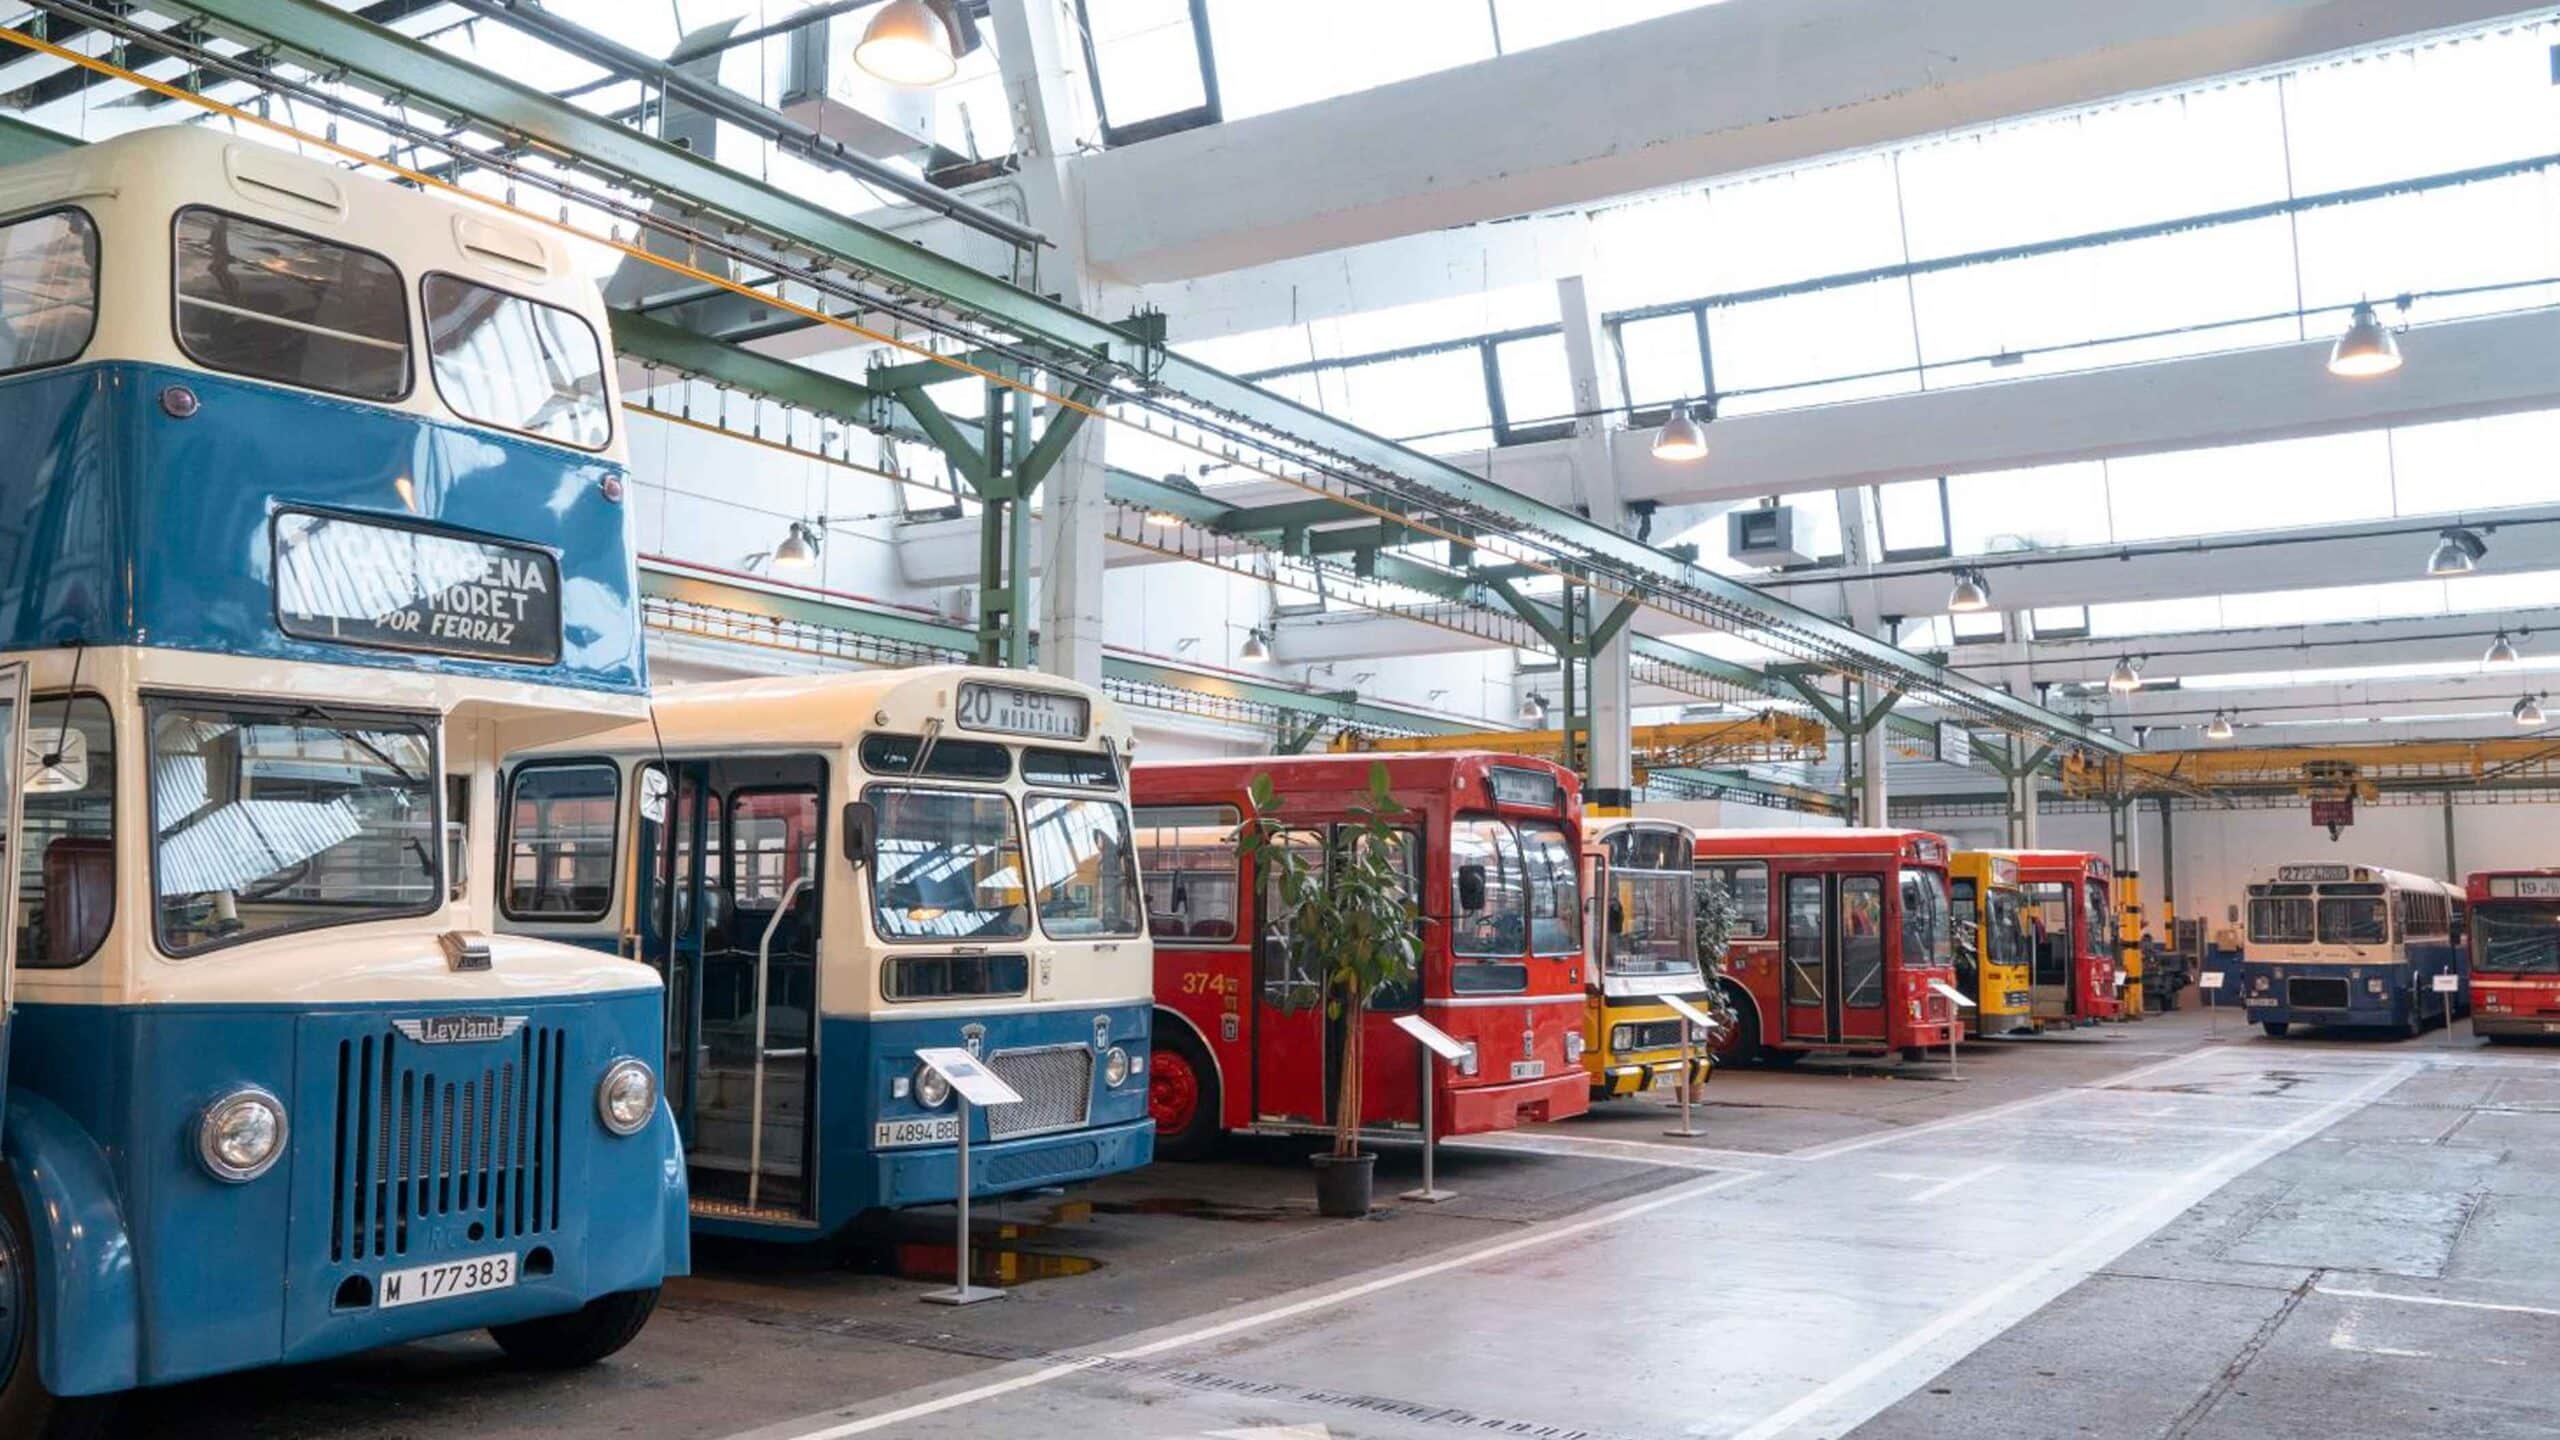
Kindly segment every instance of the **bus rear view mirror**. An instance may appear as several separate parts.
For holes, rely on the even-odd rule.
[[[845,804],[842,814],[843,850],[849,862],[857,867],[868,867],[874,861],[878,834],[878,818],[875,806],[867,801],[850,801]]]
[[[1486,872],[1481,864],[1470,863],[1460,866],[1457,872],[1457,891],[1460,910],[1469,913],[1481,912],[1486,907]]]

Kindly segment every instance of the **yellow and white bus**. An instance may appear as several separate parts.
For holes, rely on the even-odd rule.
[[[1970,1032],[1981,1037],[2033,1032],[2030,944],[2022,897],[2020,864],[2014,856],[1993,851],[1957,851],[1950,858],[1950,895],[1959,926],[1956,958],[1959,986],[1978,1007],[1967,1019]]]
[[[1584,823],[1587,1017],[1582,1061],[1591,1078],[1594,1100],[1705,1082],[1711,1071],[1712,1036],[1692,1035],[1688,1062],[1684,1066],[1680,1017],[1662,998],[1676,996],[1703,1005],[1708,993],[1696,952],[1694,834],[1687,826],[1653,819],[1589,818]]]

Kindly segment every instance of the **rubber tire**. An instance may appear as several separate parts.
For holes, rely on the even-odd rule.
[[[1914,1063],[1924,1061],[1927,1057],[1927,1052],[1921,1046],[1905,1046],[1900,1048],[1900,1060],[1905,1063]]]
[[[1735,1034],[1731,1045],[1717,1057],[1719,1063],[1746,1065],[1762,1058],[1766,1051],[1761,1039],[1760,1018],[1743,988],[1728,981],[1718,981],[1728,1007],[1735,1017]]]
[[[0,1162],[0,1224],[9,1232],[0,1239],[8,1254],[0,1263],[0,1284],[10,1287],[0,1303],[18,1308],[21,1321],[13,1354],[0,1356],[0,1366],[10,1378],[0,1389],[0,1435],[17,1440],[88,1440],[105,1434],[117,1404],[114,1397],[59,1398],[45,1390],[37,1368],[36,1337],[41,1321],[33,1286],[32,1253],[23,1200],[5,1162]]]
[[[1152,1090],[1164,1056],[1173,1054],[1189,1067],[1195,1084],[1195,1101],[1189,1122],[1178,1132],[1167,1132],[1159,1121],[1154,1153],[1158,1160],[1187,1161],[1209,1158],[1222,1136],[1222,1099],[1218,1073],[1202,1046],[1185,1025],[1159,1013],[1153,1030],[1156,1061],[1148,1079]]]
[[[1792,1067],[1806,1057],[1807,1051],[1770,1047],[1762,1047],[1757,1056],[1759,1063],[1770,1068],[1783,1069]]]
[[[564,1370],[592,1365],[620,1351],[640,1334],[660,1300],[660,1286],[603,1296],[572,1313],[490,1328],[492,1337],[516,1363],[533,1369]]]
[[[2268,1036],[2278,1038],[2284,1037],[2291,1028],[2289,1022],[2273,1021],[2261,1022],[2261,1027]]]

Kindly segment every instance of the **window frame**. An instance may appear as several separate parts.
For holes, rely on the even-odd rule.
[[[250,943],[343,926],[418,919],[434,915],[449,904],[450,878],[445,872],[443,717],[434,712],[364,707],[352,709],[335,708],[327,723],[354,726],[370,721],[416,724],[426,737],[428,753],[422,769],[431,803],[428,830],[435,839],[429,847],[435,866],[426,904],[406,909],[376,909],[346,918],[323,917],[291,925],[252,930],[183,949],[168,944],[160,901],[161,841],[156,793],[144,796],[149,881],[154,902],[151,926],[153,950],[171,960],[190,960]],[[150,775],[157,711],[172,707],[294,719],[301,713],[295,705],[233,694],[147,689],[139,694],[146,776]]]
[[[1147,814],[1196,810],[1216,810],[1229,817],[1226,844],[1235,866],[1229,878],[1236,888],[1230,908],[1230,933],[1225,937],[1165,936],[1156,929],[1152,905],[1147,906],[1146,934],[1150,941],[1158,946],[1231,948],[1252,943],[1245,896],[1254,887],[1254,868],[1243,852],[1241,841],[1244,813],[1239,806],[1220,801],[1206,804],[1181,803],[1147,806],[1130,803],[1133,859],[1143,846],[1137,837],[1149,824]],[[1143,904],[1148,868],[1141,862],[1139,869]],[[1178,877],[1188,872],[1178,866],[1174,873]]]
[[[1880,554],[1885,563],[1894,563],[1952,558],[1954,536],[1951,507],[1946,476],[1932,477],[1911,477],[1902,481],[1874,482],[1869,487],[1868,502],[1874,509]],[[1884,518],[1882,491],[1887,485],[1911,483],[1926,479],[1934,482],[1939,522],[1939,543],[1899,549],[1890,543],[1890,528]]]
[[[626,793],[622,764],[606,755],[567,757],[545,757],[519,764],[509,771],[500,813],[504,816],[498,838],[499,870],[496,887],[499,912],[504,919],[527,923],[594,924],[614,916],[620,883],[621,831]],[[613,777],[613,790],[608,810],[612,817],[607,836],[607,885],[603,906],[595,912],[553,913],[520,912],[513,906],[513,874],[517,829],[515,820],[518,789],[527,774],[573,769],[602,769]]]
[[[1150,930],[1143,871],[1138,862],[1137,825],[1133,806],[1118,792],[1078,794],[1053,790],[1023,792],[1017,799],[1021,827],[1026,898],[1040,937],[1055,943],[1111,943],[1146,938]],[[1134,927],[1125,931],[1099,931],[1083,934],[1053,934],[1040,895],[1044,888],[1034,851],[1032,805],[1041,800],[1065,805],[1098,804],[1117,806],[1123,826],[1125,873],[1135,900]]]
[[[1206,0],[1187,0],[1204,100],[1200,105],[1116,126],[1110,119],[1098,51],[1093,38],[1093,26],[1087,0],[1074,0],[1088,91],[1105,148],[1117,148],[1172,134],[1223,123],[1224,115]]]
[[[1009,824],[1009,837],[1018,860],[1022,886],[1023,930],[1017,934],[954,936],[935,935],[909,936],[892,934],[878,923],[884,908],[880,892],[880,867],[877,859],[863,867],[863,897],[868,924],[876,941],[883,946],[940,946],[948,948],[956,944],[1025,945],[1046,937],[1040,926],[1023,815],[1014,795],[999,788],[924,784],[915,779],[896,777],[870,780],[861,787],[860,798],[877,809],[886,790],[958,796],[973,801],[993,799],[1002,806]]]
[[[169,224],[170,333],[181,355],[205,372],[361,404],[397,406],[416,398],[421,342],[405,273],[389,255],[259,217],[207,204],[188,204],[173,211]],[[399,393],[387,397],[333,389],[243,371],[209,362],[188,347],[179,313],[186,298],[180,285],[178,227],[185,217],[196,212],[221,216],[378,260],[390,269],[401,304],[404,353],[404,385]]]
[[[1771,904],[1774,894],[1767,860],[1758,860],[1718,858],[1694,861],[1694,869],[1700,886],[1714,882],[1733,903],[1737,925],[1728,938],[1729,942],[1770,940],[1775,928],[1772,923]],[[1741,872],[1756,868],[1760,873],[1762,903],[1759,908],[1756,932],[1746,932],[1739,923],[1751,914],[1749,908],[1742,903],[1738,886],[1729,882],[1728,875],[1737,880]]]
[[[601,454],[611,449],[617,436],[613,377],[616,357],[587,317],[568,307],[542,300],[446,269],[432,269],[422,273],[416,285],[420,348],[436,397],[449,414],[463,422],[584,453]],[[431,312],[425,287],[440,278],[502,296],[573,319],[595,344],[602,386],[601,406],[605,423],[605,435],[595,446],[588,446],[466,413],[443,387],[430,321]]]
[[[92,280],[88,309],[88,325],[79,346],[64,358],[0,368],[0,378],[29,374],[78,363],[95,343],[100,321],[99,316],[105,289],[103,281],[106,259],[104,236],[94,217],[83,206],[63,202],[0,221],[0,232],[58,215],[76,217],[85,230],[92,264]]]
[[[120,914],[121,850],[125,822],[121,775],[111,770],[109,782],[109,838],[116,860],[117,882],[109,886],[107,924],[97,945],[73,962],[58,965],[35,963],[24,948],[13,949],[11,962],[16,971],[61,974],[82,969],[105,948],[107,938],[113,934]],[[27,705],[31,716],[37,705],[63,703],[67,718],[71,706],[82,699],[96,700],[105,713],[110,741],[110,761],[120,767],[122,736],[118,728],[115,707],[102,691],[84,688],[29,694]],[[20,843],[25,844],[27,798],[22,788],[18,798]],[[23,925],[21,918],[12,915],[10,923]]]

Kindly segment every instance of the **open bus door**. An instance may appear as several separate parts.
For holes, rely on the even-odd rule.
[[[0,665],[0,755],[21,761],[10,768],[4,810],[0,810],[0,876],[5,876],[5,905],[0,911],[10,922],[0,925],[0,1116],[6,1115],[9,1033],[15,998],[18,896],[21,861],[21,797],[28,775],[60,763],[50,752],[53,736],[30,736],[22,745],[21,734],[27,703],[26,675],[23,664]],[[0,1184],[6,1184],[5,1166],[0,1166]],[[68,727],[69,702],[66,698],[64,711]]]
[[[1821,1044],[1886,1042],[1885,973],[1887,933],[1886,883],[1882,873],[1796,874],[1785,877],[1783,1038]]]

